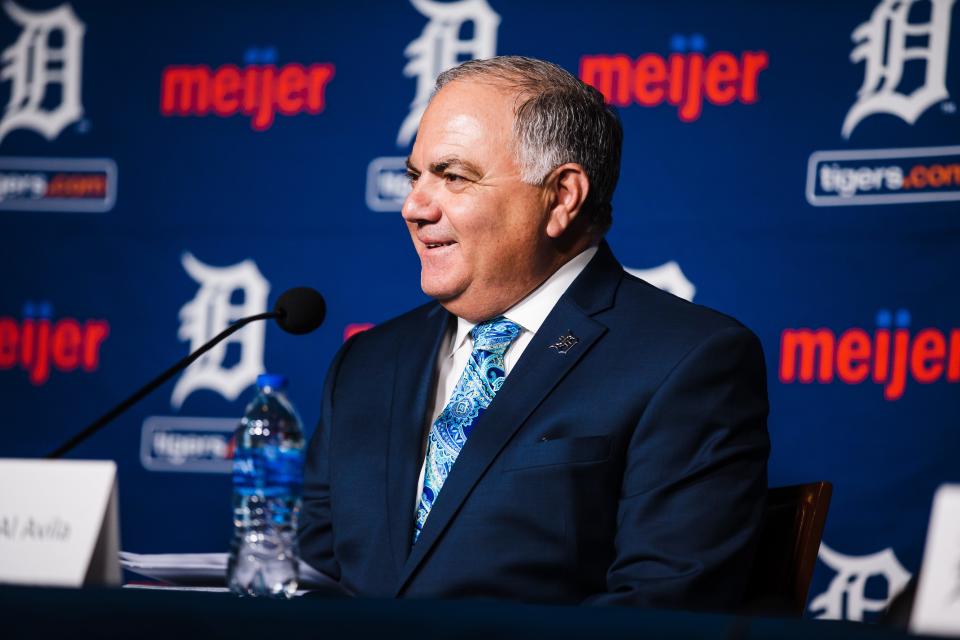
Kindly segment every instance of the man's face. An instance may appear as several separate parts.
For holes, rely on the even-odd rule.
[[[545,232],[547,208],[543,189],[521,182],[521,171],[514,157],[513,127],[515,95],[500,85],[473,79],[450,82],[433,98],[424,115],[408,164],[413,188],[401,210],[421,262],[421,284],[423,291],[456,315],[474,321],[485,320],[506,310],[546,279],[553,269],[550,241]]]

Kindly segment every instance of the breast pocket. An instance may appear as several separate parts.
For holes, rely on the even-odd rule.
[[[519,446],[508,451],[505,458],[504,470],[509,471],[553,465],[583,464],[604,461],[610,457],[610,438],[606,436],[589,436],[583,437],[563,438]]]

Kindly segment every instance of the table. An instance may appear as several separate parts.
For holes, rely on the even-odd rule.
[[[631,609],[533,605],[486,601],[388,600],[307,595],[290,601],[238,598],[231,594],[135,589],[62,589],[15,587],[0,587],[0,638],[121,638],[181,640],[187,637],[256,640],[281,640],[311,638],[365,638],[434,640],[452,638],[493,640],[503,638],[686,638],[749,639],[760,638],[873,639],[911,638],[902,631],[848,622],[758,618],[716,614]]]

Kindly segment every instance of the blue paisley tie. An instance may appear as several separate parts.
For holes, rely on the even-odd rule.
[[[466,367],[450,399],[432,426],[428,436],[423,489],[417,510],[413,542],[417,541],[436,498],[479,416],[486,410],[505,379],[504,354],[522,330],[518,325],[501,316],[475,326],[471,332],[474,340],[474,346]]]

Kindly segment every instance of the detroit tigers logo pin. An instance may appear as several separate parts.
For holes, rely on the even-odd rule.
[[[569,330],[566,334],[561,336],[555,343],[551,344],[548,348],[553,349],[559,354],[565,354],[571,350],[580,340],[572,334]]]

